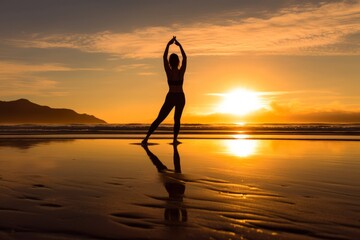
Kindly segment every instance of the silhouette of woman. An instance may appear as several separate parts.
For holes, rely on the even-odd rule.
[[[157,117],[151,125],[145,138],[143,139],[142,144],[146,145],[148,140],[150,136],[156,129],[163,120],[167,117],[171,110],[175,107],[174,120],[174,131],[173,144],[177,144],[181,143],[176,139],[179,133],[180,127],[180,121],[181,117],[185,104],[185,97],[182,86],[184,81],[184,76],[186,68],[187,62],[187,58],[185,52],[182,47],[180,43],[177,41],[175,35],[168,43],[165,49],[163,57],[163,61],[169,87],[169,92],[168,92],[164,103]],[[168,54],[169,46],[174,43],[180,48],[182,56],[182,63],[179,69],[179,58],[177,54],[173,53],[170,56],[168,61]]]

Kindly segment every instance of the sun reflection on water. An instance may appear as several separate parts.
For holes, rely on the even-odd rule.
[[[232,155],[239,157],[247,157],[252,155],[255,154],[258,146],[258,140],[243,139],[245,138],[243,137],[238,136],[236,140],[233,140],[225,141],[225,144],[227,148],[227,152]]]

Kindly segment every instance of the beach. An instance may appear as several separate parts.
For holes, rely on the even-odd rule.
[[[191,1],[59,0],[1,1],[0,6],[0,240],[360,240],[360,0],[252,1],[215,1],[203,0]]]
[[[303,135],[285,134],[278,135],[256,134],[195,134],[181,135],[182,144],[176,147],[171,144],[171,136],[156,134],[147,147],[141,147],[138,133],[130,135],[114,135],[102,133],[81,134],[77,133],[72,135],[26,134],[3,134],[0,140],[0,239],[187,239],[356,239],[360,234],[360,142],[358,137],[338,134]]]

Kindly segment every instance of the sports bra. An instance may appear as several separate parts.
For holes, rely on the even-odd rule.
[[[168,84],[171,86],[181,86],[183,84],[183,80],[168,80]]]
[[[183,77],[181,77],[181,74],[179,70],[179,73],[178,80],[171,80],[168,76],[168,85],[171,86],[181,86],[183,85],[183,81],[184,81]]]

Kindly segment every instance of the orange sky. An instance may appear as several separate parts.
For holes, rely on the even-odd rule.
[[[162,63],[162,54],[167,41],[175,34],[189,56],[184,86],[187,103],[183,117],[183,122],[327,122],[360,122],[359,80],[360,72],[360,1],[303,1],[299,3],[285,0],[263,1],[182,1],[178,3],[163,1],[65,1],[51,5],[45,1],[34,0],[28,3],[5,2],[0,10],[0,100],[12,100],[26,98],[37,103],[54,107],[74,109],[78,112],[91,114],[110,123],[150,123],[156,116],[167,93],[167,85]],[[225,115],[217,110],[225,93],[240,88],[250,89],[260,94],[267,107],[245,116]],[[179,52],[177,48],[171,47],[170,52]],[[172,122],[170,115],[167,122]]]

